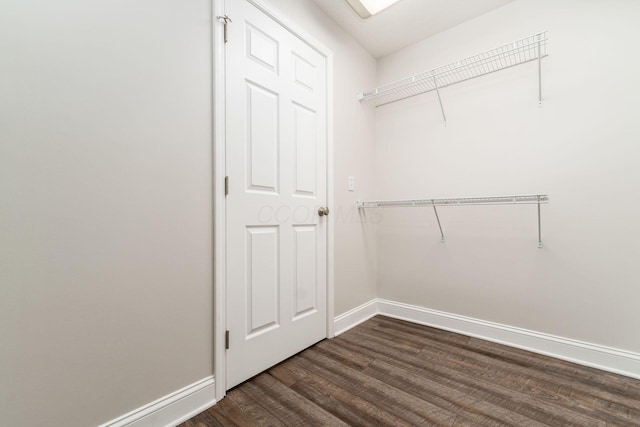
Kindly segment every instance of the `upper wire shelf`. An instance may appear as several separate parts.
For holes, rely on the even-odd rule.
[[[437,91],[441,88],[465,81],[531,61],[539,61],[539,77],[540,75],[540,60],[546,56],[547,32],[544,31],[464,59],[421,73],[363,92],[359,96],[359,100],[378,106],[384,105],[421,94],[433,91]],[[539,83],[539,103],[541,103],[541,87]]]

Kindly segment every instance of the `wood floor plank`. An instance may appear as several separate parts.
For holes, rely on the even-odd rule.
[[[473,348],[477,351],[485,351],[487,355],[492,355],[492,357],[500,357],[510,360],[519,360],[526,361],[532,365],[555,375],[562,375],[573,381],[580,381],[590,386],[598,386],[606,388],[612,392],[624,395],[630,395],[636,398],[640,398],[640,381],[608,372],[589,367],[576,364],[548,356],[533,353],[523,350],[475,338],[471,338],[469,342],[469,348]]]
[[[197,427],[232,427],[240,425],[236,421],[231,419],[227,417],[222,417],[215,413],[213,414],[207,413],[200,421]]]
[[[524,391],[544,401],[551,401],[612,422],[630,422],[634,425],[640,425],[640,401],[625,395],[615,395],[608,390],[598,387],[589,386],[579,381],[574,382],[564,377],[547,373],[540,369],[524,369],[520,366],[496,359],[465,349],[446,349],[447,359],[453,363],[457,363],[458,369],[468,372],[482,370],[478,375],[488,376],[501,379],[503,383],[507,382],[519,387],[519,391]],[[427,346],[421,352],[428,352],[435,351],[437,355],[443,356],[441,350]]]
[[[301,380],[295,382],[292,389],[324,409],[331,412],[351,426],[369,426],[374,425],[411,426],[408,423],[390,413],[384,411],[376,406],[329,381],[301,367],[295,363],[288,363],[275,373],[275,377],[282,373],[282,370],[289,370],[291,375],[298,376]]]
[[[318,352],[305,352],[300,355],[299,363],[304,364],[306,369],[316,371],[321,375],[348,390],[352,393],[364,398],[386,410],[391,409],[400,417],[416,425],[450,425],[457,415],[448,410],[437,406],[432,403],[369,376],[353,369],[342,365],[330,358]]]
[[[528,426],[543,426],[543,424],[519,414],[500,407],[484,400],[459,391],[421,376],[416,375],[386,362],[378,360],[365,370],[365,373],[384,382],[426,399],[440,407],[447,409],[478,425],[485,426],[506,426],[511,425]]]
[[[500,359],[523,366],[537,368],[551,374],[565,377],[572,381],[580,381],[589,386],[606,388],[609,392],[618,393],[623,396],[628,395],[637,401],[640,396],[640,381],[630,378],[546,356],[476,338],[469,337],[463,338],[461,342],[463,348],[471,349],[480,354],[484,354],[495,359]],[[439,330],[432,328],[425,328],[419,325],[379,315],[377,325],[381,328],[391,328],[396,331],[403,331],[419,336],[425,336],[435,342],[440,340],[433,336],[433,331]],[[453,336],[459,336],[457,334],[440,331]],[[453,340],[443,340],[447,342],[453,342]]]
[[[317,344],[314,348],[320,350],[329,349],[334,358],[347,366],[362,370],[371,364],[375,359],[372,357],[358,353],[353,352],[343,346],[341,346],[339,341],[334,339],[335,340],[324,340]]]
[[[269,373],[264,373],[253,378],[252,381],[243,384],[239,387],[268,411],[278,418],[286,426],[294,426],[304,427],[316,425],[322,425],[334,427],[343,427],[348,425],[329,412],[325,411],[321,408],[298,394],[275,379]]]
[[[430,341],[455,343],[461,345],[466,345],[472,338],[467,336],[434,328],[426,327],[425,326],[385,316],[375,316],[370,322],[366,322],[361,325],[366,328],[376,326],[380,328],[389,328],[395,330],[408,332],[418,337],[423,337],[432,340]]]
[[[393,363],[419,375],[424,375],[435,380],[455,387],[488,400],[497,405],[504,406],[513,411],[530,418],[551,425],[561,427],[570,425],[575,426],[601,426],[605,424],[583,415],[569,411],[550,402],[540,405],[541,402],[519,391],[519,387],[513,386],[504,387],[495,381],[497,377],[487,375],[481,370],[471,373],[460,370],[450,364],[446,358],[441,357],[436,360],[426,358],[424,354],[417,355],[405,354],[396,350],[383,339],[379,340],[367,335],[361,336],[355,331],[349,337],[345,337],[345,345],[350,345],[355,350],[359,346],[376,355],[377,358]]]
[[[384,316],[377,316],[335,338],[323,341],[229,391],[226,397],[213,407],[183,423],[180,427],[259,426],[399,426],[434,425],[464,427],[472,426],[565,427],[640,426],[640,381],[513,348]]]
[[[504,366],[503,362],[499,361],[484,360],[483,357],[472,352],[461,355],[465,350],[450,347],[445,349],[440,342],[438,345],[428,345],[421,351],[421,356],[428,356],[433,360],[444,361],[455,370],[492,383],[510,388],[514,391],[524,392],[528,395],[532,395],[543,401],[557,405],[565,404],[566,409],[578,409],[586,415],[597,415],[609,421],[624,422],[626,421],[615,417],[617,414],[614,407],[599,413],[595,408],[581,408],[581,400],[575,396],[591,402],[593,396],[582,394],[574,390],[555,383],[549,378],[543,382],[539,382],[535,376],[544,375],[537,371],[529,372],[521,372],[519,367]],[[478,361],[476,357],[483,360]],[[383,337],[378,337],[383,341]]]
[[[441,367],[435,367],[431,371],[421,368],[420,364],[424,362],[408,355],[404,357],[389,356],[384,354],[380,354],[376,363],[387,361],[396,367],[403,370],[411,375],[433,381],[440,385],[462,393],[472,395],[479,390],[482,390],[483,382],[478,383],[472,378],[459,377],[456,373]],[[496,392],[497,390],[492,390],[492,393],[486,393],[486,395],[478,394],[475,398],[498,398],[497,404],[502,405],[509,400],[510,393],[507,391],[501,394]],[[473,383],[473,387],[466,385]],[[417,364],[412,364],[412,362],[417,362]]]
[[[248,425],[264,427],[282,427],[284,424],[249,396],[239,387],[229,392],[226,397],[219,402],[216,407],[220,406],[220,411],[208,411],[214,415],[221,415],[223,418],[218,420],[225,426],[230,425],[237,425],[239,426]]]
[[[601,384],[589,385],[579,381],[572,381],[562,376],[554,375],[542,370],[492,357],[464,346],[459,346],[442,343],[436,343],[424,341],[425,346],[421,352],[434,352],[440,357],[446,357],[447,361],[459,363],[467,369],[481,368],[479,375],[485,376],[506,377],[506,381],[520,386],[520,391],[526,389],[529,394],[538,395],[541,399],[554,401],[565,405],[569,408],[578,409],[593,416],[597,416],[611,422],[630,422],[640,425],[640,402],[636,398],[620,394],[615,395],[609,390],[602,388]],[[411,340],[416,346],[420,340],[406,333],[398,331],[383,331],[378,338],[387,337],[390,341],[400,339]]]

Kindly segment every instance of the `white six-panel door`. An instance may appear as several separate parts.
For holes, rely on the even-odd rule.
[[[326,58],[245,0],[227,1],[227,13],[233,21],[228,27],[228,42],[226,46],[226,119],[226,165],[229,178],[229,193],[227,197],[227,327],[230,339],[227,355],[227,389],[243,381],[326,337],[327,313],[327,216],[318,216],[318,208],[327,206],[327,89]]]

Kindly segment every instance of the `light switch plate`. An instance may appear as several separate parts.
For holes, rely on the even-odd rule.
[[[353,176],[349,176],[348,179],[348,191],[354,191],[355,189],[355,177]]]

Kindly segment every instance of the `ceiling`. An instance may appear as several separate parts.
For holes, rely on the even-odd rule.
[[[506,4],[514,0],[403,0],[387,9],[365,20],[361,19],[344,0],[312,0],[342,27],[359,41],[374,57],[378,58],[483,14]]]

